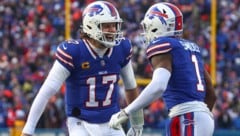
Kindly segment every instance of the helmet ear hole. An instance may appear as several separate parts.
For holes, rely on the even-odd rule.
[[[151,30],[153,31],[151,32],[155,32],[159,29],[156,28]]]
[[[88,25],[87,24],[88,29],[92,29],[92,27]]]

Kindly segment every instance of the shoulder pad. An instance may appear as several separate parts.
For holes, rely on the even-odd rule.
[[[155,40],[150,43],[150,44],[147,48],[146,52],[147,58],[150,58],[155,55],[160,54],[166,53],[172,50],[172,45],[170,40],[169,39],[159,38]]]

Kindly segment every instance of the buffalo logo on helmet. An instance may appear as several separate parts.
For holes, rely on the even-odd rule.
[[[162,13],[157,7],[153,7],[149,12],[147,15],[149,18],[149,19],[153,19],[155,17],[159,18],[159,20],[163,23],[161,24],[165,24],[166,26],[167,23],[164,18],[168,18],[168,16],[165,12],[164,14],[164,10]]]
[[[103,10],[103,9],[102,5],[98,4],[95,4],[91,6],[86,8],[83,14],[83,16],[89,15],[91,17],[95,15],[96,15],[100,14]],[[111,4],[107,2],[103,2],[107,7],[108,8],[111,15],[111,16],[115,17],[117,16],[117,12],[114,6]]]
[[[86,9],[85,10],[83,14],[83,16],[89,15],[91,17],[95,15],[99,14],[103,11],[103,7],[101,5],[97,4],[96,4],[94,5],[93,5],[89,7]]]

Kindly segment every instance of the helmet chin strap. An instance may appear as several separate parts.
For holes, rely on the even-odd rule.
[[[179,30],[175,31],[171,31],[167,32],[154,36],[154,38],[152,40],[158,37],[166,37],[170,36],[171,38],[171,36],[176,37],[174,36],[180,37],[182,34],[182,30]]]
[[[110,48],[116,45],[116,44],[104,41],[96,39],[98,42],[102,44],[102,46],[107,47],[105,48]]]
[[[121,37],[122,38],[115,37],[113,41],[111,41],[107,40],[107,38],[102,36],[102,38],[98,39],[94,39],[96,40],[104,45],[105,47],[110,48],[114,46],[115,46],[119,45],[121,41],[123,38]]]

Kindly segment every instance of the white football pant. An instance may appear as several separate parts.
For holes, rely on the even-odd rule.
[[[125,136],[123,129],[119,130],[115,130],[115,129],[109,127],[108,122],[104,123],[98,124],[89,123],[85,121],[72,117],[68,117],[67,120],[67,124],[69,135],[70,136]]]
[[[212,136],[214,131],[214,120],[210,114],[206,112],[203,112],[200,111],[196,112],[192,112],[181,115],[176,116],[172,118],[171,119],[169,125],[166,127],[168,127],[167,136]]]

